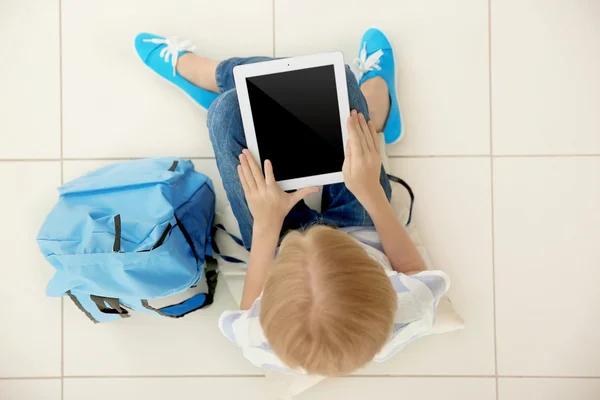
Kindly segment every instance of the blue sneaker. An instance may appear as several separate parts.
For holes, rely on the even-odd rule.
[[[383,32],[375,28],[371,28],[365,32],[361,41],[359,55],[354,61],[354,70],[360,86],[365,81],[371,78],[378,76],[385,80],[389,89],[390,103],[390,111],[384,129],[384,136],[387,144],[395,143],[403,138],[402,120],[395,90],[395,67],[392,47],[389,41]]]
[[[196,86],[188,81],[179,74],[176,69],[177,61],[179,56],[188,52],[193,51],[195,47],[192,42],[188,40],[178,42],[177,38],[167,38],[147,33],[139,33],[135,39],[135,47],[138,54],[144,63],[159,75],[176,85],[188,95],[196,102],[206,109],[208,109],[212,103],[219,95]]]

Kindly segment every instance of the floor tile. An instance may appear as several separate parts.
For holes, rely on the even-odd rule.
[[[556,379],[504,378],[500,378],[498,391],[499,395],[498,400],[529,400],[533,399],[554,400],[598,400],[600,392],[600,379]]]
[[[37,0],[26,1],[16,0],[3,0],[0,4],[0,36],[11,40],[5,40],[2,47],[3,58],[0,82],[0,158],[60,158],[60,85],[59,10],[59,1]],[[24,51],[25,47],[31,49],[35,43],[35,51]]]
[[[187,399],[196,398],[200,392],[206,397],[210,396],[225,400],[236,400],[241,398],[249,400],[267,399],[268,391],[264,378],[239,378],[155,378],[87,379],[65,379],[65,400],[76,400],[83,398],[90,400],[110,399],[119,400],[142,398],[149,400],[157,400],[172,397]],[[442,397],[448,400],[495,400],[495,383],[493,379],[470,379],[458,378],[454,379],[434,378],[344,378],[335,380],[328,380],[296,397],[298,400],[309,399],[314,400],[343,398],[348,400],[370,398],[395,398],[399,393],[405,396],[413,396],[423,400],[436,400]],[[372,397],[374,393],[378,393],[376,397]]]
[[[597,42],[600,35],[600,2],[583,0],[568,1],[562,0],[504,0],[491,2],[491,9],[493,150],[495,154],[600,154],[600,117],[598,113],[600,106],[600,81],[597,74],[600,69],[600,47]]]
[[[0,398],[3,400],[61,400],[61,379],[25,379],[23,380],[0,380]]]
[[[566,158],[503,158],[494,160],[494,190],[496,301],[499,374],[509,375],[576,376],[600,376],[600,349],[597,344],[600,331],[600,296],[596,286],[600,278],[600,246],[600,215],[597,211],[600,200],[600,157],[570,157]]]
[[[208,308],[176,320],[146,315],[136,314],[126,320],[94,326],[70,301],[65,301],[65,376],[131,375],[144,375],[253,374],[260,375],[261,371],[255,368],[243,358],[241,351],[222,336],[217,327],[217,319],[224,310],[239,308],[225,285],[222,283],[218,285],[215,303]],[[65,181],[69,180],[114,161],[65,161],[64,166]],[[196,168],[213,178],[219,197],[216,201],[220,204],[224,202],[219,199],[222,192],[216,171],[216,166],[213,159],[194,160]],[[100,343],[100,346],[90,346],[90,343]]]
[[[245,377],[232,378],[212,377],[210,378],[129,378],[95,379],[91,378],[65,379],[65,385],[64,400],[103,400],[107,399],[118,400],[142,399],[149,400],[163,400],[167,398],[175,398],[183,400],[203,398],[216,398],[220,400],[234,400],[243,399],[252,400],[264,399],[266,389],[264,377],[249,378]]]
[[[128,319],[94,326],[71,302],[65,302],[65,331],[64,335],[65,357],[65,375],[69,376],[194,375],[261,375],[262,371],[252,366],[243,356],[241,350],[231,343],[220,333],[217,324],[219,314],[226,309],[236,309],[235,305],[228,307],[233,301],[225,286],[220,284],[214,304],[210,308],[196,312],[176,320],[137,313]]]
[[[341,378],[327,380],[297,397],[298,400],[324,400],[335,399],[362,400],[367,398],[374,399],[411,398],[422,400],[495,400],[495,383],[493,378],[469,379],[465,378]]]
[[[206,112],[175,87],[144,66],[134,50],[133,41],[137,33],[148,31],[168,36],[172,35],[194,39],[199,54],[220,59],[235,56],[272,55],[272,0],[258,0],[251,2],[239,0],[210,1],[183,0],[175,5],[168,0],[134,1],[120,1],[62,0],[64,151],[66,157],[74,158],[131,157],[141,156],[174,155],[189,157],[211,155],[212,149],[209,142],[206,125]],[[225,24],[236,29],[224,29]]]
[[[61,306],[60,299],[45,297],[45,287],[53,273],[53,269],[44,259],[35,241],[38,232],[45,218],[57,199],[55,188],[60,184],[60,162],[0,162],[0,180],[4,189],[0,201],[0,207],[5,211],[2,220],[4,228],[0,230],[0,252],[2,259],[0,266],[0,319],[0,360],[0,377],[37,377],[60,376],[61,348]]]
[[[373,364],[358,374],[406,374],[481,375],[494,374],[492,272],[492,266],[490,160],[483,158],[414,158],[414,159],[391,159],[391,172],[404,179],[412,186],[416,197],[414,220],[436,268],[446,271],[452,278],[451,299],[457,311],[464,317],[466,328],[461,331],[424,338],[406,347],[392,359],[382,364]]]
[[[444,154],[489,154],[489,66],[487,1],[465,0],[449,2],[441,0],[414,1],[406,0],[375,0],[368,3],[368,8],[340,0],[327,1],[311,0],[300,2],[275,0],[275,47],[277,56],[289,56],[321,52],[342,51],[348,64],[356,57],[363,32],[374,25],[386,32],[393,44],[397,66],[397,90],[404,119],[406,135],[401,144],[390,149],[391,154],[417,155]]]

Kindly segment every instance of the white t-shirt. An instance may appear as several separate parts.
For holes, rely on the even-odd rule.
[[[383,251],[375,230],[371,228],[347,228],[343,230],[355,238],[369,254],[373,258],[379,262],[388,276],[397,295],[398,307],[395,317],[393,330],[388,341],[374,358],[374,362],[383,362],[390,358],[409,343],[423,336],[433,327],[436,308],[441,297],[450,288],[450,279],[446,274],[440,271],[424,271],[411,276],[393,271],[390,263]],[[307,374],[302,370],[289,368],[280,360],[271,348],[265,336],[259,321],[261,297],[259,297],[248,310],[225,311],[221,316],[218,323],[221,331],[226,337],[241,348],[245,357],[255,365],[264,369],[290,374]]]

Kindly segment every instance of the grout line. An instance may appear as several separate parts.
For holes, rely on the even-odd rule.
[[[494,155],[490,156],[490,154],[442,154],[440,155],[388,155],[388,158],[489,158],[487,157],[496,158],[554,158],[577,157],[600,157],[600,154],[533,154],[511,155]],[[491,122],[491,116],[490,119]]]
[[[340,379],[355,378],[407,378],[426,379],[437,378],[448,379],[455,378],[478,379],[489,379],[496,377],[493,375],[428,375],[424,374],[422,375],[418,374],[414,375],[405,375],[383,374],[377,374],[373,375],[365,374],[366,375],[359,374],[354,375],[348,375],[339,377]]]
[[[491,245],[492,269],[493,322],[494,336],[493,340],[494,354],[495,388],[495,399],[499,400],[498,356],[498,348],[496,304],[496,290],[495,257],[495,238],[494,233],[495,229],[494,200],[494,174],[493,141],[493,128],[492,85],[492,25],[491,4],[492,0],[488,0],[488,87],[489,91],[488,95],[489,107],[489,118],[490,162],[490,183],[491,205],[491,235],[492,241]]]
[[[63,56],[62,51],[62,0],[58,0],[58,23],[59,45],[59,98],[60,110],[59,114],[60,128],[60,168],[61,178],[60,176],[61,186],[64,182],[64,163],[63,118],[63,67],[62,60]],[[60,346],[61,350],[61,400],[64,400],[64,297],[61,297],[61,311],[60,322],[61,342]]]
[[[409,159],[414,158],[499,158],[562,158],[585,157],[600,157],[600,154],[534,154],[512,155],[495,155],[491,156],[488,154],[443,154],[439,155],[388,155],[388,158],[395,158],[400,159],[405,158]],[[91,157],[87,158],[83,157],[64,157],[60,158],[0,158],[0,162],[61,162],[61,166],[64,161],[123,161],[147,158],[148,157]],[[180,156],[180,158],[194,160],[211,160],[216,158],[213,156]]]
[[[498,378],[509,379],[600,379],[600,377],[592,376],[537,376],[515,375],[498,375]]]
[[[61,158],[12,158],[14,159],[6,158],[0,158],[0,162],[60,162],[62,167],[63,161],[124,161],[148,158],[149,157],[92,157],[88,158],[76,157],[63,157]],[[182,156],[179,158],[191,160],[215,159],[215,156]]]
[[[388,155],[388,158],[395,158],[399,159],[406,158],[404,159],[420,158],[418,159],[425,158],[488,158],[491,156],[488,154],[473,154],[469,155],[463,154],[461,155]]]
[[[194,379],[201,378],[215,379],[226,378],[265,378],[265,374],[259,374],[253,375],[251,374],[235,375],[218,374],[212,375],[199,375],[192,374],[188,375],[127,375],[87,376],[82,375],[80,376],[68,376],[64,379],[161,379],[168,378],[175,379],[190,378]]]
[[[141,159],[148,158],[148,157],[94,157],[88,158],[74,157],[72,158],[68,157],[63,159],[66,161],[124,161]],[[211,160],[216,158],[213,156],[180,156],[179,158],[191,160],[202,160],[207,159]],[[148,156],[153,157],[155,156]]]
[[[550,158],[571,157],[596,157],[600,156],[600,154],[521,154],[516,154],[514,155],[493,155],[492,158]]]
[[[46,377],[0,377],[0,381],[23,380],[61,380],[63,379],[59,376],[51,377],[44,376]]]
[[[0,377],[0,381],[21,380],[56,380],[71,379],[75,380],[80,379],[180,379],[184,378],[189,379],[215,379],[238,378],[264,378],[265,376],[260,374],[256,375],[247,374],[245,375],[122,375],[88,376],[40,377]],[[406,375],[381,374],[377,375],[350,375],[337,378],[340,379],[363,378],[388,378],[393,379],[402,378],[429,379],[433,378],[450,379],[454,378],[465,379],[490,379],[494,378],[507,379],[554,379],[561,380],[570,379],[593,380],[600,380],[600,376],[536,376],[514,375],[412,375]]]
[[[41,158],[37,159],[33,158],[0,158],[0,162],[61,162],[61,158]]]
[[[493,147],[492,120],[492,31],[491,26],[492,22],[491,11],[491,1],[493,0],[488,0],[488,91],[489,113],[489,128],[490,152],[490,156],[494,156]]]

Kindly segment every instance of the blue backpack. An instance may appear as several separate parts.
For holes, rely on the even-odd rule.
[[[131,310],[176,318],[212,304],[217,280],[217,270],[205,271],[205,256],[212,256],[211,233],[215,209],[215,194],[211,179],[195,171],[192,162],[174,158],[158,158],[131,161],[111,165],[87,174],[59,188],[59,200],[43,224],[37,239],[41,252],[57,271],[47,287],[48,296],[68,295],[93,322],[103,322],[128,317]],[[181,303],[159,308],[151,307],[149,300],[161,299],[187,290],[198,283],[202,275],[206,275],[208,293],[195,294]]]

